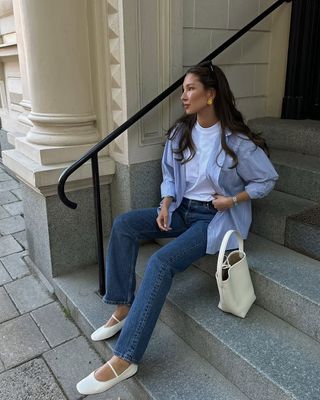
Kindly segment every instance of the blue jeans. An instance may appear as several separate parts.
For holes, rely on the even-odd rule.
[[[172,216],[171,231],[167,232],[160,231],[156,222],[157,214],[157,208],[134,210],[118,216],[114,221],[111,233],[106,263],[106,293],[102,301],[109,304],[122,304],[131,305],[127,319],[118,338],[114,351],[114,355],[133,363],[139,363],[146,349],[175,274],[183,271],[193,262],[206,254],[207,236],[207,227],[217,211],[211,206],[204,205],[189,199],[183,199],[182,203]],[[154,253],[148,261],[142,282],[135,296],[136,281],[135,276],[135,268],[139,245],[139,240],[149,240],[150,239],[176,237],[176,239],[167,244]]]

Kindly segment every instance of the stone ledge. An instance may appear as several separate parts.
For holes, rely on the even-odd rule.
[[[73,162],[83,156],[86,152],[90,150],[93,146],[92,144],[88,144],[65,146],[47,146],[38,144],[30,143],[25,136],[20,136],[15,139],[15,146],[16,150],[23,154],[28,155],[29,158],[41,165],[49,165],[69,162]]]
[[[57,185],[59,178],[63,172],[71,164],[67,163],[61,163],[49,165],[41,165],[22,154],[16,150],[8,150],[3,152],[3,161],[5,165],[15,173],[17,177],[30,186],[46,196],[52,195],[57,193]],[[70,176],[66,185],[66,191],[71,191],[86,188],[92,186],[92,176],[91,163],[89,160]],[[100,178],[101,184],[110,184],[115,173],[115,162],[110,157],[107,156],[99,158],[99,164],[100,170],[104,173]]]

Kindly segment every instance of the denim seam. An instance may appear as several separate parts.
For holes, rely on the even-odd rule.
[[[178,259],[183,256],[188,252],[191,250],[195,249],[195,248],[199,247],[199,242],[195,242],[197,243],[193,246],[191,247],[189,247],[183,251],[178,252],[175,256],[171,257],[168,261],[168,265],[169,264],[176,261]]]
[[[150,314],[151,306],[155,297],[157,293],[163,280],[164,275],[165,271],[166,265],[161,263],[160,265],[161,269],[161,273],[158,277],[156,283],[155,281],[154,289],[147,304],[143,319],[141,323],[137,326],[135,332],[134,332],[132,341],[131,346],[135,348],[132,352],[133,354],[136,350],[137,346],[139,340],[141,336],[141,333],[143,330],[147,320]],[[129,354],[131,354],[130,351]],[[130,357],[133,359],[131,356]]]
[[[129,297],[131,295],[132,287],[133,282],[135,273],[135,264],[137,264],[133,261],[135,260],[131,260],[131,264],[130,275],[128,286],[128,290],[127,292]],[[127,298],[128,303],[129,302],[129,298]]]

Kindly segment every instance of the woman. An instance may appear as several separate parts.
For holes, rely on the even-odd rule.
[[[208,253],[213,254],[218,251],[225,232],[231,229],[239,231],[243,238],[247,237],[251,221],[251,199],[264,197],[271,191],[278,176],[267,156],[267,148],[263,139],[250,131],[244,122],[241,114],[236,108],[233,94],[221,69],[207,62],[188,70],[183,85],[182,101],[186,112],[169,131],[162,160],[163,180],[161,187],[162,200],[159,208],[135,210],[118,216],[113,223],[107,258],[107,290],[103,302],[116,305],[115,312],[106,324],[92,334],[92,340],[104,340],[122,330],[114,350],[114,356],[105,364],[78,383],[77,388],[81,394],[99,393],[106,390],[137,372],[137,364],[141,361],[175,274],[183,271],[194,261]],[[139,289],[135,298],[135,265],[140,241],[165,237],[176,237],[151,256]],[[236,237],[229,240],[229,249],[237,247]]]

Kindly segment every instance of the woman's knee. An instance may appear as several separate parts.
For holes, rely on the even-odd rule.
[[[153,229],[153,225],[157,224],[155,223],[157,214],[156,209],[138,209],[136,210],[132,210],[121,214],[116,217],[113,222],[113,229],[116,230],[126,231],[128,233],[134,235],[139,234],[142,230],[149,231]]]
[[[130,211],[117,215],[119,216],[116,216],[113,222],[113,229],[125,229],[129,227],[130,229],[131,221],[133,220],[132,211]]]
[[[159,273],[170,273],[171,276],[175,276],[174,275],[176,271],[173,265],[169,262],[168,258],[164,257],[163,256],[160,251],[156,251],[158,252],[153,253],[148,262],[150,268],[152,268],[156,269]]]
[[[113,222],[111,233],[111,236],[115,235],[118,236],[120,235],[133,236],[135,235],[134,229],[131,226],[131,222],[130,224],[131,219],[129,213],[130,215],[130,212],[126,212],[116,216]]]

